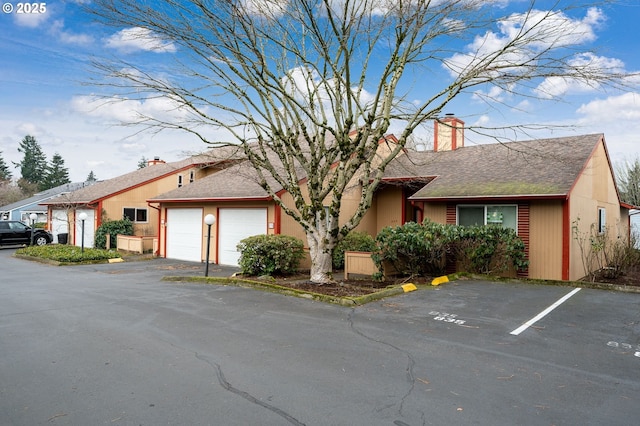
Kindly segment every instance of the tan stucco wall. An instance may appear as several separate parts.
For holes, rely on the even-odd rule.
[[[596,149],[593,156],[588,162],[583,173],[578,180],[570,195],[570,208],[571,228],[577,223],[578,230],[581,234],[590,233],[591,226],[597,226],[598,220],[598,209],[603,207],[606,211],[606,223],[609,234],[612,240],[628,235],[628,223],[626,218],[621,217],[621,211],[614,181],[604,146],[601,142]],[[576,280],[585,276],[586,272],[583,263],[579,244],[572,234],[570,241],[570,251],[569,280]]]
[[[446,224],[446,203],[424,203],[423,211],[423,215],[424,219],[429,219],[433,222],[442,224]]]
[[[403,210],[403,193],[401,187],[387,187],[377,192],[376,196],[377,208],[376,234],[385,227],[390,226],[399,226],[403,224],[402,212]]]
[[[147,209],[147,223],[134,223],[134,235],[157,235],[159,214],[157,210],[148,206],[146,200],[178,188],[178,175],[183,175],[183,186],[189,185],[189,176],[190,170],[194,171],[196,179],[201,178],[204,174],[195,168],[162,178],[123,192],[105,199],[102,203],[103,214],[102,221],[111,220],[120,220],[123,216],[124,208],[134,208]]]
[[[529,255],[529,278],[560,280],[562,279],[562,253],[563,231],[563,213],[561,200],[553,200],[551,201],[535,201],[530,203]]]

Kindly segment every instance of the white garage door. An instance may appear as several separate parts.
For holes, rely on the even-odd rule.
[[[243,239],[255,235],[266,234],[267,230],[267,208],[222,208],[219,209],[218,228],[218,244],[219,248],[218,259],[219,264],[237,266],[240,255],[235,246]]]
[[[81,213],[85,213],[87,217],[84,222],[84,247],[89,248],[94,248],[95,222],[95,211],[91,209],[76,209],[75,246],[82,246],[82,237],[83,233],[82,226],[82,222],[79,217]]]
[[[173,208],[167,209],[166,232],[166,257],[169,258],[189,261],[202,262],[203,222],[202,209],[187,209]]]
[[[59,209],[52,209],[51,227],[51,231],[54,237],[54,242],[58,244],[58,234],[63,233],[69,233],[68,224],[67,211]]]

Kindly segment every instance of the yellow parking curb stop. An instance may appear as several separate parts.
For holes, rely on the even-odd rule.
[[[401,286],[404,292],[408,292],[412,291],[417,290],[417,288],[413,283],[409,283]]]
[[[433,286],[437,286],[444,283],[449,282],[448,277],[446,276],[442,276],[433,279],[431,285]]]

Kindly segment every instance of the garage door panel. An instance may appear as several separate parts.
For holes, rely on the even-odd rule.
[[[262,235],[267,233],[267,208],[219,208],[218,229],[218,263],[225,265],[230,265],[237,266],[240,255],[236,247],[241,240],[254,235]]]
[[[84,242],[84,247],[89,248],[94,248],[95,222],[95,211],[91,209],[77,209],[76,212],[75,243],[76,246],[83,246],[83,240],[82,236],[84,235]],[[82,222],[79,218],[81,213],[85,213],[87,217],[84,222],[84,234],[82,229]]]
[[[166,232],[166,236],[167,258],[198,262],[202,261],[202,232],[203,214],[201,209],[177,209],[167,209]]]

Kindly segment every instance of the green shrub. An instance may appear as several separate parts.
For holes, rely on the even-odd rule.
[[[126,216],[123,220],[107,221],[100,225],[96,231],[95,238],[95,244],[96,248],[106,249],[106,235],[110,233],[110,247],[117,247],[117,234],[126,235],[133,235],[133,224]]]
[[[17,250],[15,254],[20,254],[30,256],[62,262],[67,262],[71,263],[78,262],[107,260],[114,258],[121,258],[120,254],[114,251],[103,250],[101,249],[85,248],[83,252],[80,247],[69,245],[46,245],[44,246],[30,246]]]
[[[463,270],[473,273],[488,274],[502,273],[512,268],[523,269],[529,266],[525,256],[525,246],[521,239],[517,237],[515,230],[493,226],[475,226],[473,227],[458,227],[458,234],[454,244],[455,257],[460,263]]]
[[[371,257],[381,271],[384,264],[388,264],[397,272],[404,275],[430,275],[443,273],[446,266],[446,254],[451,241],[452,231],[445,225],[438,224],[428,221],[422,224],[411,222],[401,226],[383,228],[376,238],[377,248]]]
[[[263,275],[286,274],[292,273],[297,271],[300,263],[304,256],[304,246],[302,241],[294,237],[283,235],[257,235],[241,240],[237,247],[241,254],[239,261],[239,265],[243,273],[253,275]]]
[[[345,255],[345,251],[352,251],[373,252],[376,248],[376,243],[374,238],[370,235],[364,232],[351,232],[342,239],[335,247],[332,254],[333,266],[334,269],[340,269],[344,268]]]
[[[487,274],[505,272],[512,268],[523,269],[529,266],[525,256],[525,245],[513,230],[492,226],[467,227],[439,224],[426,220],[423,224],[411,223],[396,227],[383,228],[376,238],[377,248],[372,257],[379,269],[383,271],[383,265],[388,264],[398,273],[405,275],[437,275],[446,272],[447,256],[460,263],[460,269],[467,272]]]

